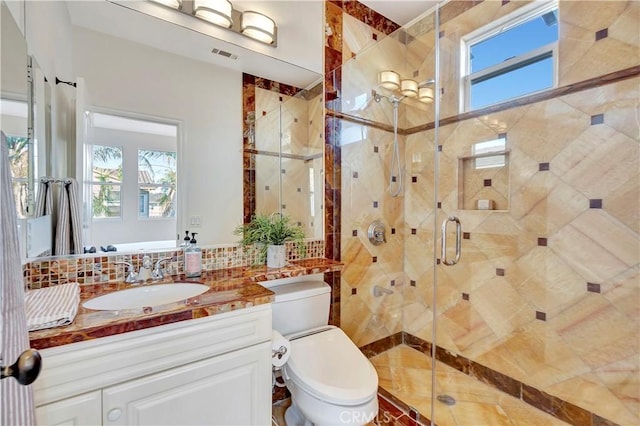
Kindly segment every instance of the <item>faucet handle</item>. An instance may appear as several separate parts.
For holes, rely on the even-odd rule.
[[[127,277],[125,278],[125,282],[128,283],[133,283],[137,281],[137,275],[132,264],[132,263],[124,261],[118,261],[114,263],[117,264],[122,264],[126,266],[127,266]]]
[[[152,278],[155,279],[160,279],[164,278],[164,275],[160,266],[162,262],[169,261],[167,260],[172,260],[172,257],[166,257],[158,260],[155,264],[154,270],[153,270],[152,274]]]

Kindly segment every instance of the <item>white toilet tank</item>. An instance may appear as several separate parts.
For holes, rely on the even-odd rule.
[[[272,312],[273,318],[272,327],[284,336],[308,330],[328,324],[331,286],[322,281],[323,274],[315,274],[290,278],[260,282],[262,286],[267,287],[275,293],[275,301],[272,306]]]

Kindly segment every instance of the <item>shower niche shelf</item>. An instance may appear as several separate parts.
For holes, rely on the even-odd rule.
[[[465,210],[509,211],[509,188],[510,184],[509,161],[510,149],[467,156],[458,157],[458,209]]]

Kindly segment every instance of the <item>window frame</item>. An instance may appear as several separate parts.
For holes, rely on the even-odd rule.
[[[473,84],[481,82],[516,70],[548,58],[552,58],[552,87],[506,99],[481,107],[480,109],[522,97],[527,96],[557,87],[558,83],[558,41],[552,42],[476,72],[471,73],[471,47],[494,36],[558,9],[558,0],[553,1],[541,3],[534,2],[529,5],[523,6],[515,11],[480,28],[462,37],[460,43],[460,104],[459,109],[461,113],[472,111],[471,105],[471,92]]]

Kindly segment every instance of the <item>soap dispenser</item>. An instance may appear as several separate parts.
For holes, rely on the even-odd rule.
[[[202,252],[200,248],[196,245],[197,243],[195,236],[197,233],[192,232],[192,237],[188,246],[184,249],[185,265],[185,273],[186,277],[197,277],[201,276],[202,266]]]
[[[183,239],[183,243],[179,246],[184,249],[188,247],[190,245],[190,241],[189,232],[187,229],[185,232],[186,235]]]

